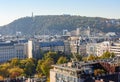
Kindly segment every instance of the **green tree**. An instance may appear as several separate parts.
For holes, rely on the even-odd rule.
[[[95,60],[97,58],[95,56],[91,54],[91,55],[88,56],[87,60]]]
[[[55,63],[54,62],[52,58],[48,58],[42,63],[41,67],[42,73],[47,76],[49,76],[49,72],[51,68],[51,65]]]
[[[110,57],[113,58],[115,57],[115,54],[112,52]]]
[[[35,62],[31,59],[26,59],[25,68],[24,69],[24,73],[28,76],[30,76],[34,74],[35,72]]]
[[[20,64],[20,60],[16,58],[13,58],[11,61],[11,65],[14,66],[19,66]]]
[[[40,74],[42,73],[41,66],[44,61],[42,60],[38,60],[38,63],[36,69],[37,73]]]
[[[109,53],[111,52],[108,51],[104,52],[102,56],[100,57],[104,59],[111,58],[115,57],[115,54],[113,53]]]
[[[5,63],[1,65],[0,66],[0,75],[4,77],[5,78],[9,76],[8,68],[9,69],[11,67],[9,63]]]
[[[49,58],[53,58],[54,62],[58,62],[57,61],[59,57],[57,53],[56,52],[52,52],[51,51],[47,52],[45,55],[44,53],[44,57],[45,59]]]
[[[78,61],[82,61],[82,56],[79,54],[75,54]]]
[[[62,56],[58,59],[57,64],[62,64],[67,62],[67,58]]]
[[[27,63],[26,59],[22,60],[20,60],[20,66],[19,67],[23,69],[25,68],[25,64]]]

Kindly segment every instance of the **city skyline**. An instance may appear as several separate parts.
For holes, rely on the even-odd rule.
[[[33,11],[34,15],[60,15],[64,14],[77,15],[91,17],[96,17],[113,18],[118,19],[120,18],[119,13],[120,15],[119,7],[120,9],[119,3],[120,5],[120,1],[118,0],[91,0],[93,1],[89,0],[50,0],[52,1],[48,0],[30,0],[1,0],[0,3],[1,3],[0,8],[0,26],[5,25],[17,19],[22,17],[31,16]]]

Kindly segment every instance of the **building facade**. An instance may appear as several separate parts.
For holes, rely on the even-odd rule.
[[[73,62],[69,62],[69,63],[58,65],[53,65],[53,69],[50,70],[50,82],[84,82],[85,78],[84,80],[84,76],[87,76],[85,77],[90,76],[88,75],[93,73],[92,69],[88,66],[86,66],[82,61],[80,65],[80,62],[79,64],[76,62],[77,63]],[[82,67],[82,65],[83,63],[85,67]]]
[[[120,42],[116,42],[118,43],[111,43],[110,50],[110,52],[114,53],[116,55],[120,55]]]
[[[70,46],[68,41],[53,41],[49,42],[40,42],[39,44],[40,50],[45,51],[55,51],[55,52],[59,51],[67,53],[70,53]]]
[[[1,42],[0,45],[0,62],[5,62],[11,60],[13,58],[23,59],[26,58],[32,58],[32,41],[24,40],[19,40],[21,41],[16,41],[12,42],[14,41],[5,42]]]

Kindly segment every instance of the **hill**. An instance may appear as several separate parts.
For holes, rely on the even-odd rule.
[[[61,34],[63,29],[68,29],[68,31],[70,31],[75,30],[75,29],[80,27],[84,28],[85,27],[90,26],[91,29],[93,29],[93,28],[99,31],[106,32],[120,32],[120,19],[111,19],[96,17],[83,17],[79,16],[63,15],[45,15],[47,16],[42,16],[26,17],[15,20],[9,24],[7,25],[1,26],[0,31],[1,34],[15,34],[17,30],[18,31],[22,32],[22,34],[26,34],[27,35],[32,34],[30,35],[37,34]]]

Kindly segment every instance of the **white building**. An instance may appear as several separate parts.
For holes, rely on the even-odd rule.
[[[96,49],[97,46],[96,45],[98,44],[94,43],[88,43],[86,46],[86,51],[87,55],[92,55],[90,54],[95,55],[96,55],[96,51],[97,47]]]
[[[80,30],[81,32],[80,28],[77,28],[76,31],[76,36],[80,36]]]
[[[103,55],[104,52],[109,51],[110,53],[110,42],[109,41],[105,41],[101,43],[97,43],[96,47],[97,45],[96,50],[96,54],[99,58],[102,54]]]
[[[32,41],[24,40],[19,40],[21,41],[7,42],[1,42],[0,45],[0,62],[5,62],[11,60],[13,58],[23,59],[26,58],[32,58]]]
[[[86,66],[87,67],[84,67],[86,64],[82,62],[78,65],[76,64],[78,63],[70,62],[66,64],[57,65],[53,65],[53,69],[50,70],[50,82],[84,82],[85,78],[84,80],[84,74],[87,75],[88,73],[88,75],[93,73],[92,69],[91,68]],[[80,65],[84,64],[84,66],[83,67]]]
[[[108,51],[115,54],[116,55],[120,55],[120,42],[115,42],[103,41],[105,42],[97,43],[93,43],[87,44],[86,49],[87,54],[93,54],[99,57],[102,55],[103,55],[104,52]]]
[[[116,55],[119,55],[120,57],[120,42],[116,43],[112,43],[110,47],[110,52],[112,52]]]

